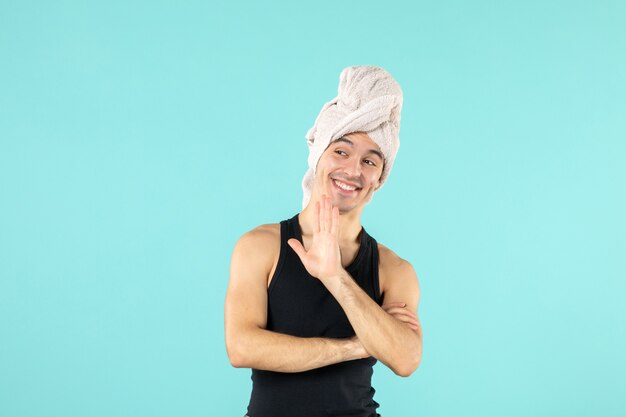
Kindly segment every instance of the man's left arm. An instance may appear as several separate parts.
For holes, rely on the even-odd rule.
[[[322,201],[316,203],[317,218],[311,246],[307,251],[297,239],[290,238],[287,242],[298,255],[309,273],[321,281],[342,307],[348,318],[359,340],[368,353],[382,362],[399,375],[408,376],[420,365],[422,348],[422,336],[416,312],[419,300],[419,287],[416,275],[411,265],[391,252],[380,257],[384,279],[385,310],[381,307],[364,292],[341,265],[341,256],[338,239],[339,209],[331,205],[330,198],[323,196]],[[394,305],[399,302],[406,303],[405,310]]]
[[[411,264],[392,254],[395,259],[392,266],[387,266],[381,274],[385,273],[384,304],[382,308],[364,292],[347,272],[343,269],[337,276],[324,279],[323,283],[340,304],[354,329],[359,340],[370,354],[382,362],[400,376],[408,376],[416,370],[420,363],[422,351],[422,334],[417,315],[420,292],[417,277]]]

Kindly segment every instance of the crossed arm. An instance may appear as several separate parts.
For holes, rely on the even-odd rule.
[[[416,311],[419,293],[416,277],[410,264],[403,262],[399,269],[404,271],[402,277],[397,276],[393,277],[397,282],[393,289],[386,292],[385,299],[393,301],[387,302],[382,309],[361,289],[347,272],[343,271],[326,286],[342,307],[364,348],[373,356],[382,362],[398,375],[403,376],[409,376],[418,368],[421,359],[422,343],[421,328],[416,314],[411,312]],[[406,303],[398,300],[405,299]]]
[[[300,372],[344,361],[368,357],[369,355],[356,337],[349,339],[311,338],[302,338],[266,330],[267,318],[267,278],[272,268],[273,258],[272,250],[279,251],[280,240],[273,236],[280,232],[266,226],[262,226],[245,234],[237,243],[232,254],[230,279],[225,302],[225,335],[227,352],[232,365],[236,367],[251,368],[281,372]]]
[[[236,367],[245,367],[282,372],[300,372],[340,362],[373,356],[385,364],[398,375],[408,376],[418,367],[421,356],[421,330],[416,312],[419,299],[419,287],[415,273],[409,263],[400,259],[389,251],[381,254],[381,272],[385,277],[383,290],[385,305],[381,308],[362,290],[341,266],[339,249],[336,240],[336,226],[328,206],[324,206],[327,215],[318,227],[312,247],[307,251],[296,241],[290,239],[289,244],[297,253],[311,274],[323,283],[343,308],[356,333],[355,337],[349,339],[303,338],[278,333],[266,330],[267,318],[267,278],[272,268],[273,256],[270,248],[278,249],[281,240],[276,238],[276,231],[266,227],[257,228],[243,236],[235,247],[231,263],[231,275],[225,303],[225,329],[227,350],[231,363]]]

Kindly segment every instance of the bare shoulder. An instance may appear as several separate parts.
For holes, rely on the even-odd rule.
[[[269,244],[279,242],[280,238],[280,224],[276,223],[272,224],[265,224],[258,226],[242,235],[237,243],[248,244]]]
[[[378,243],[379,259],[379,269],[396,273],[412,274],[415,275],[415,271],[411,263],[397,255],[397,254],[387,247],[382,244]]]
[[[280,224],[263,224],[247,232],[240,237],[237,242],[234,249],[231,262],[231,280],[233,276],[255,276],[269,282],[268,280],[275,270],[280,251]]]
[[[280,250],[280,224],[264,224],[259,226],[258,226],[242,235],[237,242],[235,248],[235,252],[242,252],[248,257],[271,257]]]
[[[225,322],[227,338],[232,344],[231,334],[237,334],[237,330],[249,326],[265,328],[267,321],[267,277],[272,267],[274,252],[280,248],[280,225],[267,224],[259,226],[243,234],[236,243],[232,255],[229,282],[225,302]]]
[[[413,266],[411,263],[397,255],[393,250],[378,242],[379,260],[379,275],[381,292],[383,292],[392,285],[401,281],[406,283],[413,282],[417,285],[417,275]]]

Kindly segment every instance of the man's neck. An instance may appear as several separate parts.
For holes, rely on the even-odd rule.
[[[340,213],[339,218],[339,241],[340,245],[349,244],[359,242],[359,235],[361,231],[360,217],[361,213],[361,208],[355,208],[355,209],[345,213]],[[299,221],[303,236],[312,236],[314,227],[316,214],[315,209],[316,199],[312,198],[299,215]]]

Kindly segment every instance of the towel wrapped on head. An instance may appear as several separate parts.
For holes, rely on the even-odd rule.
[[[353,132],[365,132],[379,147],[384,156],[384,164],[380,182],[381,187],[392,168],[399,145],[400,116],[403,99],[402,91],[398,83],[383,68],[372,66],[350,66],[341,72],[337,96],[323,106],[312,128],[308,130],[306,137],[309,150],[308,163],[309,167],[302,181],[303,193],[303,209],[307,206],[312,192],[317,163],[329,144],[335,140]]]

